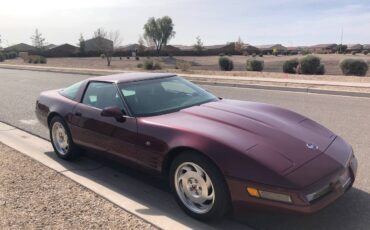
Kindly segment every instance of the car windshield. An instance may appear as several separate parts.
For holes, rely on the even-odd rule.
[[[143,116],[151,116],[163,114],[181,110],[182,109],[196,105],[218,100],[218,98],[190,82],[180,77],[176,76],[172,77],[162,78],[157,79],[126,83],[119,84],[119,87],[133,115],[138,117]]]

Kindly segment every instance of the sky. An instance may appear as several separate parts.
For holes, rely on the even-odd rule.
[[[176,34],[169,44],[194,45],[196,36],[200,36],[205,45],[223,44],[227,42],[235,41],[240,37],[245,42],[253,45],[272,44],[278,43],[288,46],[310,45],[322,43],[340,43],[343,29],[343,44],[351,44],[355,43],[370,44],[370,0],[306,0],[302,1],[296,0],[64,0],[60,1],[46,0],[5,0],[0,2],[0,33],[3,47],[23,42],[31,44],[31,37],[37,27],[49,44],[77,44],[81,32],[85,39],[91,38],[95,30],[100,27],[108,31],[120,31],[122,39],[122,45],[137,43],[139,36],[143,34],[143,26],[150,17],[170,16],[174,21]]]

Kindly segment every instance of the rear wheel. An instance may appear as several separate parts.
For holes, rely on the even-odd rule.
[[[67,125],[61,117],[57,116],[56,116],[54,117],[53,117],[50,123],[50,127],[49,129],[50,133],[50,137],[52,145],[57,156],[63,159],[69,160],[75,158],[79,155],[79,151],[78,147],[74,144]]]
[[[224,216],[230,207],[230,202],[228,189],[223,177],[215,165],[197,152],[189,151],[179,155],[172,163],[170,171],[170,180],[172,191],[174,192],[176,200],[186,213],[195,218],[202,220],[207,220],[217,218]]]

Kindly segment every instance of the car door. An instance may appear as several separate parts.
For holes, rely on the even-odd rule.
[[[125,114],[126,111],[123,103],[116,86],[111,83],[99,82],[90,82],[87,87],[80,103],[74,108],[74,115],[77,121],[76,123],[75,134],[77,137],[73,138],[77,143],[84,146],[102,151],[107,151],[120,157],[131,159],[135,156],[136,150],[137,126],[135,117],[127,117],[123,120],[119,121],[111,117],[105,117],[101,115],[102,110],[107,107],[118,106]]]

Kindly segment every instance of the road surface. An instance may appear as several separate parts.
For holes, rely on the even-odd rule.
[[[370,98],[363,98],[289,92],[216,86],[202,86],[218,96],[231,99],[246,100],[269,103],[287,108],[307,116],[319,122],[347,140],[353,147],[359,162],[358,176],[353,189],[343,196],[336,202],[320,212],[310,216],[306,216],[287,214],[280,214],[256,211],[246,213],[235,221],[257,229],[370,229],[370,223]],[[89,77],[85,75],[78,75],[42,72],[0,69],[0,120],[16,126],[45,138],[49,138],[47,130],[38,123],[34,114],[35,101],[39,93],[44,90],[62,88]],[[227,221],[221,225],[226,228],[229,222],[232,227],[234,221]],[[162,184],[163,192],[168,192],[166,186]],[[142,175],[137,179],[142,181]],[[153,186],[149,181],[147,186]]]

